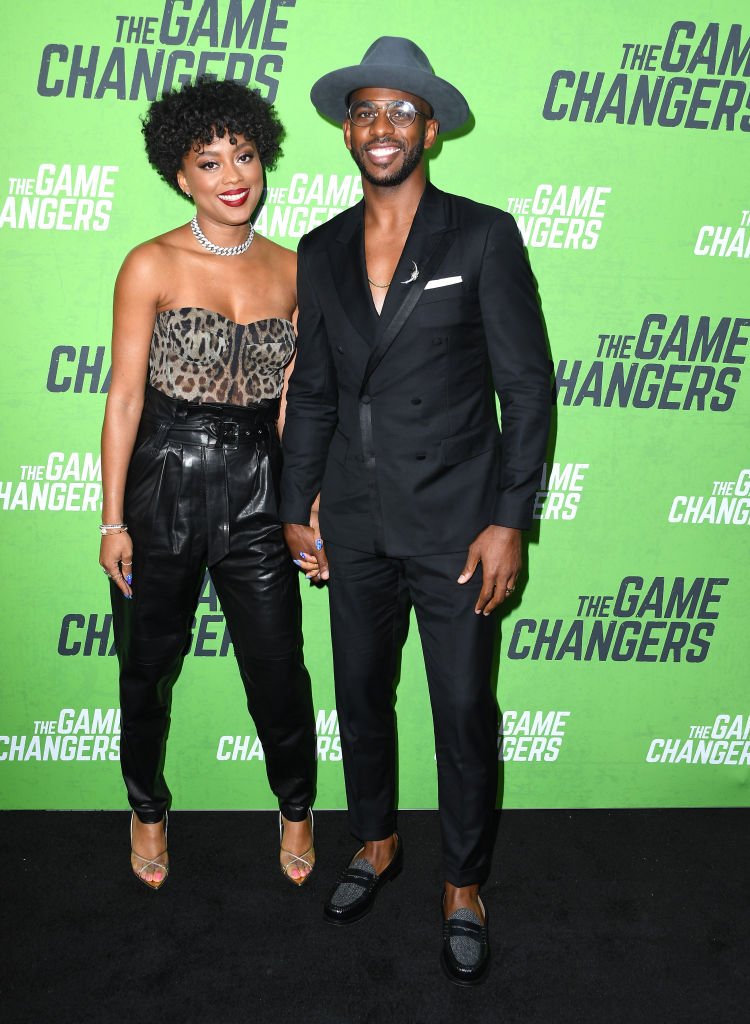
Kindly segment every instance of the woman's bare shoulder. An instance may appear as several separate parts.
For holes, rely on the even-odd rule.
[[[133,266],[134,268],[153,269],[167,259],[172,260],[180,250],[184,250],[188,238],[184,225],[170,231],[143,242],[134,247],[127,255],[123,265]]]
[[[255,234],[255,244],[262,247],[267,258],[277,259],[290,265],[296,265],[296,252],[281,245],[263,235]]]
[[[163,279],[165,275],[169,276],[174,272],[175,260],[179,258],[180,252],[184,250],[187,240],[183,226],[143,242],[136,246],[127,254],[118,275],[120,279],[134,280],[152,284]]]
[[[285,247],[261,235],[256,235],[257,247],[262,250],[263,259],[273,268],[275,272],[284,275],[288,275],[292,278],[296,278],[297,259],[296,252]]]

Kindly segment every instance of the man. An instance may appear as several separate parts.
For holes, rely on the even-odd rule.
[[[548,360],[535,290],[516,225],[508,214],[437,190],[427,182],[423,153],[436,142],[439,126],[450,132],[468,120],[469,108],[458,90],[434,74],[425,54],[410,40],[385,36],[372,44],[359,65],[332,72],[315,83],[310,96],[319,113],[343,123],[344,140],[362,174],[364,200],[303,238],[298,254],[299,348],[288,394],[281,516],[292,558],[329,583],[336,692],[351,830],[365,844],[341,876],[325,908],[326,919],[342,925],[369,912],[380,886],[401,869],[402,849],[395,822],[396,753],[394,687],[411,606],[415,609],[427,671],[434,720],[445,884],[442,964],[450,979],[464,985],[482,980],[489,960],[486,919],[478,888],[489,872],[497,782],[497,711],[491,676],[498,630],[497,608],[515,587],[521,565],[521,530],[527,527],[546,449],[550,399]],[[323,550],[316,553],[309,511],[319,490]],[[501,401],[502,439],[497,422],[495,392]]]

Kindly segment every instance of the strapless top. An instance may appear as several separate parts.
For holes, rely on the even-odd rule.
[[[167,396],[193,402],[244,405],[279,397],[282,391],[284,369],[293,356],[296,340],[291,321],[274,317],[240,325],[216,312],[197,307],[162,310],[156,317],[149,355],[149,383]]]

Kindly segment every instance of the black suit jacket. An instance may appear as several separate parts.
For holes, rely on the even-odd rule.
[[[280,517],[284,522],[307,523],[312,502],[321,490],[321,529],[324,539],[359,550],[402,556],[462,550],[490,523],[527,529],[545,455],[551,395],[548,357],[535,289],[517,226],[508,213],[442,192],[427,184],[380,317],[375,311],[365,273],[362,202],[302,238],[298,254],[299,339],[296,365],[288,388]],[[498,426],[495,393],[501,402],[502,435]]]

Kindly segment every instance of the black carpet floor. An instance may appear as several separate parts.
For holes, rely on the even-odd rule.
[[[501,817],[492,878],[482,892],[490,920],[493,960],[488,981],[473,990],[460,990],[445,980],[439,969],[440,909],[439,830],[435,812],[402,812],[399,820],[406,855],[403,875],[383,890],[370,917],[345,929],[324,924],[320,907],[340,868],[355,850],[342,812],[318,813],[316,820],[317,869],[309,885],[298,891],[283,880],[276,866],[277,827],[271,813],[173,813],[170,820],[171,876],[161,892],[150,892],[130,875],[125,813],[4,812],[0,817],[3,952],[0,958],[0,1019],[7,1024],[104,1024],[134,1021],[194,1024],[462,1024],[466,1022],[640,1024],[738,1024],[750,1020],[750,812],[743,810],[664,810],[660,811],[505,811]]]

